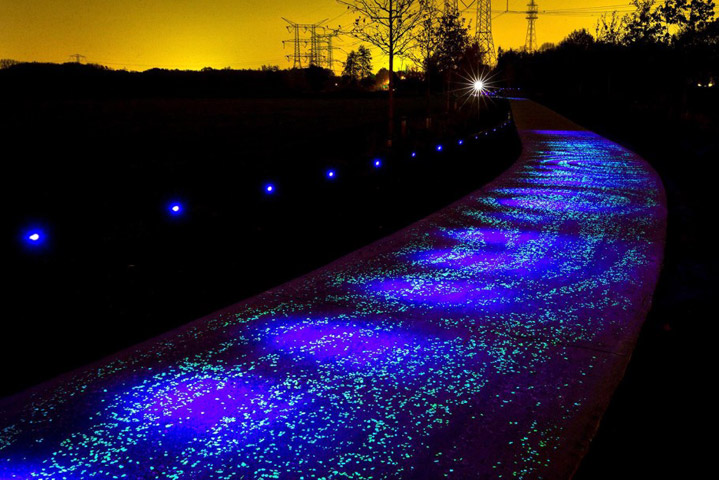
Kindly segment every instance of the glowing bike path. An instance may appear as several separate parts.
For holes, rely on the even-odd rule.
[[[515,102],[513,106],[525,153],[511,169],[493,183],[415,225],[302,278],[0,404],[0,479],[153,479],[568,478],[575,469],[624,370],[650,303],[663,253],[666,210],[663,189],[656,173],[638,156],[595,134],[578,128],[531,102]]]

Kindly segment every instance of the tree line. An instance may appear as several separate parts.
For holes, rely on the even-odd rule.
[[[715,19],[715,0],[670,0],[660,3],[653,0],[633,0],[634,11],[620,18],[617,14],[603,16],[598,22],[594,34],[584,29],[573,32],[557,45],[546,45],[538,52],[506,51],[499,54],[498,69],[507,86],[525,88],[533,95],[556,105],[571,108],[582,105],[598,109],[613,109],[618,113],[629,109],[666,120],[699,119],[704,122],[716,121],[719,91],[715,86],[719,78],[719,20]]]

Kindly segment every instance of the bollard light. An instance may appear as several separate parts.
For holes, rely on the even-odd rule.
[[[25,245],[32,248],[38,248],[45,244],[47,237],[45,231],[39,228],[33,228],[25,230],[22,235],[22,240]]]
[[[169,211],[170,215],[177,216],[181,215],[183,212],[183,205],[180,203],[175,202],[175,203],[170,204],[169,209]]]

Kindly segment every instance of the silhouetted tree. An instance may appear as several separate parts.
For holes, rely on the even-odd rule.
[[[479,73],[479,71],[489,69],[489,66],[485,65],[483,62],[486,57],[486,52],[482,50],[478,42],[476,40],[469,43],[462,54],[461,60],[459,66],[460,71],[475,73]]]
[[[427,103],[427,115],[429,116],[431,109],[432,76],[438,72],[437,59],[437,50],[439,43],[439,38],[437,31],[441,13],[435,0],[419,0],[422,4],[422,17],[418,25],[416,36],[417,43],[415,48],[408,51],[408,57],[417,65],[421,68],[424,75]]]
[[[637,9],[624,17],[625,31],[622,37],[622,43],[627,45],[646,44],[665,42],[668,40],[668,32],[660,11],[655,5],[656,0],[633,0],[632,3]]]
[[[352,50],[347,55],[343,70],[342,75],[347,77],[351,80],[355,81],[360,78],[359,71],[359,64],[358,55],[356,51]]]
[[[470,44],[468,28],[464,19],[460,17],[458,10],[453,8],[446,8],[440,19],[437,29],[438,44],[436,50],[436,61],[439,71],[444,74],[447,97],[447,109],[449,110],[450,102],[449,93],[453,78],[456,73],[464,55]]]
[[[436,50],[436,57],[438,66],[441,72],[453,71],[457,69],[464,53],[470,43],[468,27],[465,21],[456,9],[448,8],[440,18],[436,33],[438,40],[438,44]]]
[[[662,17],[662,19],[667,25],[676,27],[678,35],[679,34],[704,30],[713,19],[714,15],[715,4],[714,0],[667,0],[658,10]]]
[[[19,62],[16,61],[11,59],[0,59],[0,69],[4,69],[18,64]]]
[[[371,51],[362,44],[357,51],[352,50],[348,53],[347,58],[344,64],[343,75],[347,77],[352,81],[357,81],[368,77],[372,75],[372,58]]]
[[[371,52],[368,48],[363,45],[360,45],[357,52],[357,60],[360,78],[363,79],[372,76],[372,56]]]
[[[423,69],[425,75],[435,67],[436,63],[436,53],[439,43],[439,38],[437,32],[441,13],[434,0],[419,0],[422,5],[422,17],[419,22],[415,36],[417,41],[415,48],[408,51],[408,56],[412,61]]]
[[[603,14],[597,22],[595,40],[600,43],[616,45],[622,43],[625,32],[625,17],[620,17],[615,10],[611,15]]]
[[[388,146],[392,144],[394,121],[394,61],[396,56],[404,56],[417,43],[414,33],[423,16],[423,4],[418,0],[336,0],[359,15],[351,29],[347,33],[380,49],[389,59],[389,109]]]
[[[719,19],[716,19],[701,30],[693,30],[684,32],[677,35],[676,39],[676,43],[683,47],[689,47],[714,53],[710,56],[715,61],[707,63],[712,63],[719,66]]]
[[[569,47],[585,49],[591,48],[594,45],[595,41],[594,37],[585,29],[579,29],[581,30],[576,30],[570,33],[565,39],[560,42],[560,47]]]

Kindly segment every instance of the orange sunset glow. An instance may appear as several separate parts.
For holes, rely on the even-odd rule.
[[[325,25],[332,28],[349,26],[355,17],[345,7],[332,0],[309,0],[301,2],[282,0],[108,0],[26,0],[21,2],[7,1],[0,2],[0,16],[3,26],[0,30],[0,58],[8,58],[20,61],[67,62],[73,54],[83,55],[86,61],[117,69],[144,70],[155,67],[173,69],[199,69],[205,67],[243,69],[271,65],[287,68],[292,66],[285,57],[291,53],[291,45],[283,46],[282,40],[291,39],[282,16],[298,23],[316,23],[326,19]],[[628,11],[630,3],[616,0],[539,0],[538,45],[548,42],[558,42],[574,29],[585,28],[593,33],[600,14],[611,10]],[[526,9],[526,0],[494,0],[493,5],[493,29],[495,45],[504,49],[520,48],[524,45],[527,26],[526,16],[519,12]],[[342,36],[335,45],[347,51],[358,44],[357,40]],[[474,24],[474,6],[464,14]],[[337,60],[344,60],[345,53],[340,49],[336,54]],[[375,69],[381,68],[381,60],[376,56]],[[399,67],[408,66],[400,61]]]

